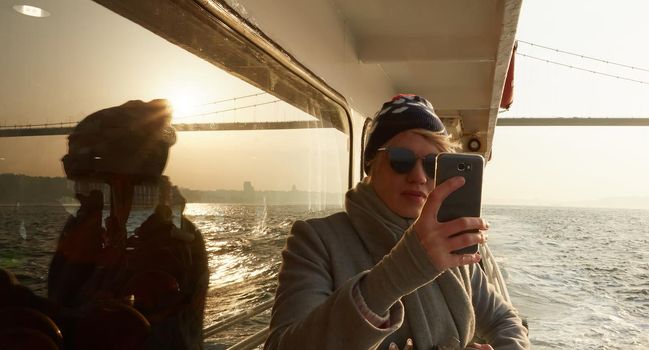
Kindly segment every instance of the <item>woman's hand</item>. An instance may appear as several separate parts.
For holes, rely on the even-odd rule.
[[[420,215],[414,224],[414,230],[422,246],[426,251],[433,264],[440,272],[453,267],[479,262],[480,254],[454,254],[452,251],[473,245],[486,242],[486,231],[489,227],[486,221],[478,217],[464,217],[442,223],[437,221],[437,214],[444,199],[453,192],[465,184],[464,177],[456,176],[437,186],[429,195]],[[458,232],[476,230],[479,232],[456,235]]]
[[[414,347],[413,342],[410,338],[408,338],[404,347],[402,350],[413,350]],[[389,346],[388,350],[399,350],[399,348],[396,343],[392,342],[391,342]]]
[[[469,350],[494,350],[492,346],[488,344],[471,343],[466,349]]]

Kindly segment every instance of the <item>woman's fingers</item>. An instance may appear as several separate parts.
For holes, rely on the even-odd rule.
[[[413,350],[414,348],[413,342],[412,339],[408,338],[404,347],[403,350]],[[389,346],[388,350],[399,350],[399,347],[393,342],[391,342]]]
[[[487,226],[486,222],[480,218],[461,218],[444,223],[438,223],[437,218],[438,212],[443,201],[454,191],[464,185],[465,179],[459,175],[444,182],[438,186],[430,193],[419,217],[414,224],[415,231],[420,235],[425,234],[430,231],[438,231],[438,225],[446,226],[446,236],[469,230],[485,230]]]
[[[452,267],[457,266],[462,266],[464,265],[478,263],[481,259],[481,258],[480,254],[476,253],[477,254],[454,254],[453,258],[452,256],[451,259],[455,261],[454,262]]]
[[[494,350],[492,346],[488,344],[471,343],[467,349],[484,350]]]
[[[483,244],[486,240],[486,237],[481,230],[477,232],[467,232],[455,235],[448,238],[445,246],[445,250],[449,253],[460,249],[479,244]]]
[[[457,219],[449,221],[444,223],[440,223],[440,227],[447,236],[452,236],[459,233],[467,231],[476,231],[480,230],[484,231],[488,229],[487,221],[479,217],[462,217]]]
[[[456,176],[447,180],[441,184],[435,187],[433,191],[429,195],[425,204],[422,210],[422,215],[431,215],[436,221],[439,210],[443,201],[453,192],[459,188],[464,185],[465,181],[464,177],[460,176]]]
[[[486,240],[486,230],[488,226],[484,220],[480,218],[471,218],[465,217],[445,223],[440,223],[427,230],[422,226],[415,225],[414,229],[419,237],[420,241],[426,250],[434,249],[441,252],[449,252],[476,244],[483,244]]]
[[[479,217],[464,217],[445,222],[437,222],[437,215],[443,201],[453,192],[465,184],[465,179],[459,175],[447,180],[438,186],[430,193],[420,216],[416,221],[413,228],[419,240],[435,267],[441,271],[449,268],[478,262],[481,257],[477,254],[467,254],[463,255],[451,253],[457,250],[486,242],[486,231],[489,225],[485,220]]]
[[[442,237],[442,235],[436,237],[431,235],[425,238],[420,242],[427,253],[431,261],[438,270],[442,271],[453,267],[480,262],[480,254],[456,254],[451,252],[477,244],[483,244],[486,240],[486,234],[482,231],[477,232],[465,233],[448,237]]]

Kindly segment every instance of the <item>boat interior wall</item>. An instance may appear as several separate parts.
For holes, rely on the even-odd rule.
[[[366,116],[371,116],[390,93],[400,92],[420,94],[429,99],[442,117],[462,117],[462,139],[466,145],[470,139],[478,138],[483,146],[479,152],[487,156],[491,147],[492,137],[515,35],[522,0],[502,0],[486,1],[464,0],[451,1],[439,0],[426,1],[412,0],[396,3],[386,0],[358,0],[354,1],[334,0],[311,1],[287,0],[270,2],[261,0],[227,0],[228,4],[317,75],[326,78],[327,83],[346,97],[351,107]]]
[[[360,150],[363,148],[365,135],[365,123],[370,119],[364,117],[361,113],[352,108],[352,120],[355,127],[353,131],[355,134],[353,138],[352,150]],[[351,152],[350,156],[353,160],[352,168],[352,183],[356,183],[362,179],[364,175],[364,171],[362,165],[362,152]]]

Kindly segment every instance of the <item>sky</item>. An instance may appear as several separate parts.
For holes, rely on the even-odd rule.
[[[52,16],[36,19],[21,15],[12,10],[12,2],[0,0],[0,41],[3,51],[0,61],[0,125],[33,124],[53,122],[79,121],[85,116],[100,109],[121,104],[129,100],[169,99],[174,107],[174,123],[193,123],[263,121],[270,115],[278,121],[313,120],[311,116],[212,65],[131,22],[90,1],[40,1]],[[309,133],[298,130],[264,131],[184,132],[178,134],[177,142],[171,149],[165,172],[174,183],[184,188],[204,190],[224,189],[241,191],[244,181],[250,181],[257,190],[320,190],[342,193],[347,186],[347,160],[340,157],[346,150],[346,136],[339,131],[327,129]],[[67,138],[63,136],[0,138],[0,173],[8,172],[36,176],[65,176],[60,160],[67,150]],[[229,111],[211,115],[205,113],[214,110]],[[253,105],[257,108],[244,108]]]
[[[496,204],[559,205],[632,207],[649,208],[649,155],[649,127],[496,127],[492,160],[486,168],[484,194],[485,203]],[[509,111],[502,113],[498,117],[649,117],[649,73],[640,70],[620,69],[615,66],[543,49],[519,42],[518,51],[527,55],[578,67],[647,82],[643,84],[603,76],[551,64],[520,55],[516,57],[514,103]],[[646,43],[649,27],[646,16],[649,11],[649,3],[642,1],[584,1],[528,0],[523,2],[517,33],[518,40],[626,65],[649,69],[649,47]]]
[[[171,98],[178,107],[219,97],[233,97],[260,93],[258,89],[246,84],[235,84],[232,77],[94,3],[66,1],[49,2],[53,15],[41,21],[18,15],[11,10],[11,1],[0,0],[0,40],[6,49],[0,57],[0,122],[6,125],[25,122],[75,121],[100,108],[119,104],[129,99]],[[483,196],[486,204],[649,207],[649,165],[646,152],[649,148],[649,127],[496,127],[493,148],[493,156],[486,169]],[[167,171],[187,187],[202,189],[241,189],[243,179],[252,180],[257,189],[319,188],[344,189],[347,179],[337,175],[346,167],[346,160],[336,156],[345,150],[345,140],[340,133],[323,131],[314,139],[300,139],[302,134],[285,131],[272,135],[262,132],[250,132],[245,138],[235,132],[223,133],[212,146],[194,147],[209,134],[184,135],[174,147]],[[525,0],[521,10],[517,34],[519,53],[586,69],[649,83],[649,73],[641,70],[631,70],[535,47],[522,41],[649,70],[649,46],[644,44],[649,33],[649,4],[641,0],[606,1],[592,0]],[[555,65],[519,55],[516,59],[514,105],[499,117],[649,117],[649,85],[613,78]],[[66,150],[66,139],[62,135],[50,137],[0,139],[0,173],[6,171],[45,176],[63,176],[59,160]],[[306,117],[288,104],[277,103],[265,107],[292,120]],[[233,113],[227,118],[259,118],[268,110],[258,109],[256,113]],[[305,146],[286,149],[277,141],[289,137]],[[229,147],[248,152],[244,159],[225,151]],[[251,103],[267,103],[272,96],[251,96]],[[86,15],[73,20],[65,15],[81,10]],[[250,102],[240,101],[218,107],[227,108],[242,106]],[[28,50],[39,50],[39,54],[25,55]],[[294,178],[285,178],[285,173],[296,173]],[[105,35],[105,28],[111,28],[111,36]],[[295,171],[286,172],[286,167],[295,167]],[[312,177],[302,176],[308,170]],[[252,149],[264,149],[255,154]]]

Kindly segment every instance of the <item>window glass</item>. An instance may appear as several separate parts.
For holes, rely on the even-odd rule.
[[[0,161],[0,267],[14,273],[20,282],[42,296],[47,295],[47,272],[61,232],[71,216],[79,215],[80,205],[77,193],[95,190],[103,193],[102,227],[106,227],[111,188],[97,179],[71,181],[67,177],[61,160],[68,151],[68,134],[86,115],[133,100],[167,99],[172,106],[176,140],[170,151],[163,174],[185,199],[184,214],[203,234],[209,263],[209,287],[205,318],[205,326],[273,297],[281,248],[293,221],[340,210],[349,180],[349,127],[344,109],[273,61],[258,55],[259,49],[238,41],[239,52],[227,51],[235,38],[225,39],[224,28],[215,28],[215,21],[191,21],[191,14],[200,13],[195,7],[187,10],[187,21],[179,24],[178,33],[162,28],[146,28],[134,22],[157,22],[143,17],[163,14],[129,9],[132,20],[111,10],[93,2],[65,1],[41,1],[44,12],[21,14],[12,4],[3,2],[0,9]],[[143,198],[132,210],[127,227],[129,238],[147,217],[133,214],[139,210],[149,214],[156,203],[146,206]],[[133,196],[158,200],[162,196],[157,182],[138,185]],[[251,332],[243,325],[222,336],[228,341]],[[158,19],[162,26],[174,26],[167,18]],[[178,8],[174,15],[185,16],[184,9]],[[200,41],[211,35],[211,42]]]

